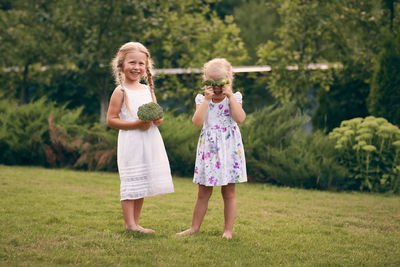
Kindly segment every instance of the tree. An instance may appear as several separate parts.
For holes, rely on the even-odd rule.
[[[112,58],[123,43],[130,41],[140,41],[149,49],[158,68],[175,67],[199,67],[206,61],[212,57],[219,56],[225,56],[234,63],[241,62],[247,57],[247,53],[243,51],[243,44],[239,36],[239,30],[233,22],[233,18],[227,17],[225,21],[221,21],[209,8],[208,3],[200,0],[185,1],[181,0],[156,2],[132,0],[128,1],[116,0],[107,0],[95,2],[88,0],[71,2],[68,14],[70,23],[67,29],[69,35],[74,37],[70,42],[77,66],[81,72],[85,74],[87,78],[86,86],[89,92],[96,96],[100,104],[100,119],[104,122],[109,96],[113,87],[110,68],[108,67]]]
[[[382,0],[382,2],[383,8],[384,8],[388,9],[389,13],[389,28],[392,33],[394,29],[393,28],[395,17],[396,5],[400,4],[398,0]]]
[[[342,113],[341,118],[348,119],[355,115],[365,114],[366,98],[371,77],[374,69],[375,59],[380,49],[382,37],[389,22],[385,17],[385,13],[380,4],[373,0],[361,1],[352,0],[342,1],[298,0],[294,1],[273,1],[277,9],[282,25],[277,29],[275,41],[269,41],[259,49],[258,53],[261,64],[268,64],[272,66],[272,71],[268,82],[268,89],[277,100],[284,103],[293,100],[299,107],[306,107],[310,105],[308,97],[311,89],[316,89],[321,100],[318,104],[317,112],[325,112],[330,110],[331,114],[315,114],[313,122],[321,127],[327,123],[324,119],[334,116],[337,112],[350,111],[346,114]],[[336,63],[344,67],[340,69],[331,69],[324,71],[307,69],[310,63]],[[358,113],[354,112],[353,104],[360,101],[364,103],[356,106],[365,108]],[[355,99],[342,99],[341,90],[349,90],[344,94]],[[295,71],[286,70],[288,66],[295,66]],[[331,110],[335,107],[341,107],[341,110]],[[323,101],[328,96],[329,101]],[[343,84],[344,80],[349,84]]]
[[[386,118],[391,122],[397,125],[400,125],[400,37],[390,34],[385,38],[383,49],[379,55],[378,60],[371,84],[371,90],[368,98],[369,110],[372,115]]]
[[[111,0],[94,1],[90,0],[52,1],[47,0],[29,1],[18,0],[9,2],[0,9],[1,37],[0,49],[7,57],[0,59],[0,67],[18,67],[19,71],[15,72],[23,85],[17,95],[25,102],[37,95],[50,95],[51,98],[75,103],[71,107],[82,104],[91,108],[85,108],[85,112],[92,111],[95,105],[99,111],[100,119],[104,122],[109,97],[114,87],[110,66],[110,62],[122,44],[129,41],[139,41],[149,48],[157,68],[180,67],[200,67],[208,60],[214,57],[225,57],[234,64],[242,64],[248,58],[246,49],[239,35],[241,30],[235,24],[232,16],[226,16],[222,21],[209,6],[218,2],[214,0],[183,0],[165,1]],[[179,84],[177,89],[173,86],[166,88],[166,95],[178,97],[193,91],[193,87]],[[25,94],[28,87],[30,94]],[[7,93],[15,89],[13,86]],[[3,92],[9,89],[1,88]],[[160,90],[155,89],[158,95]]]
[[[268,89],[277,100],[283,103],[294,101],[299,107],[305,108],[308,106],[307,93],[312,87],[319,86],[324,88],[328,86],[331,80],[331,73],[326,71],[316,70],[309,69],[310,64],[327,62],[326,54],[332,47],[331,43],[328,41],[329,37],[329,13],[331,12],[330,3],[316,0],[278,1],[278,0],[271,3],[276,9],[280,17],[281,25],[276,31],[276,41],[269,41],[258,50],[259,64],[267,64],[272,67],[272,71],[268,81]]]
[[[20,104],[24,104],[33,96],[37,96],[35,89],[33,80],[35,79],[32,74],[42,71],[44,67],[51,65],[61,64],[64,57],[56,52],[62,50],[63,44],[61,41],[63,33],[60,31],[56,16],[54,16],[55,11],[59,6],[58,2],[47,0],[30,1],[16,0],[3,6],[0,12],[0,34],[2,43],[0,47],[2,54],[0,66],[14,72],[17,80],[17,88],[5,88],[7,94],[18,97]]]
[[[279,17],[276,10],[270,6],[271,0],[267,1],[263,0],[254,0],[250,1],[244,1],[239,5],[235,6],[233,12],[235,22],[241,30],[240,34],[247,49],[249,54],[249,59],[248,64],[253,65],[257,62],[257,50],[260,45],[264,44],[269,40],[274,41],[275,39],[274,33],[280,24]]]
[[[378,3],[374,1],[363,1],[358,4],[353,1],[348,1],[338,7],[338,13],[332,16],[341,19],[336,23],[332,25],[331,34],[335,52],[337,57],[343,64],[343,70],[334,74],[332,84],[328,92],[321,88],[318,93],[318,106],[313,116],[313,125],[317,127],[329,131],[339,126],[341,121],[351,119],[355,117],[364,117],[369,115],[370,108],[367,108],[367,99],[370,89],[372,77],[375,70],[377,62],[376,58],[382,48],[382,41],[391,24],[385,4],[383,7]],[[392,21],[396,24],[396,18]]]
[[[340,126],[342,121],[358,117],[365,117],[369,114],[366,101],[369,91],[369,85],[366,81],[368,80],[367,74],[361,65],[353,65],[347,64],[344,69],[333,73],[333,81],[328,90],[320,88],[317,93],[317,106],[312,118],[312,123],[314,127],[329,132],[333,129]]]

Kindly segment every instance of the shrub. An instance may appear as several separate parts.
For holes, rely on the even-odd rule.
[[[48,127],[49,129],[50,141],[49,145],[45,145],[48,164],[53,167],[67,167],[91,170],[117,171],[117,154],[116,150],[117,144],[117,131],[114,129],[109,129],[99,123],[89,124],[82,121],[82,107],[70,110],[66,109],[64,105],[53,110],[48,120],[49,124]]]
[[[389,35],[384,42],[383,48],[378,58],[377,66],[374,73],[371,85],[370,94],[368,98],[368,104],[369,110],[372,115],[386,118],[391,122],[397,125],[400,125],[400,77],[399,73],[400,67],[400,37],[393,35]]]
[[[0,155],[0,163],[6,164],[31,165],[37,165],[55,167],[65,167],[86,169],[93,170],[116,170],[116,133],[112,130],[108,130],[103,126],[96,124],[92,125],[82,122],[82,108],[69,110],[64,106],[56,107],[55,103],[43,98],[38,101],[19,106],[14,102],[6,100],[0,101],[0,148],[2,152]]]
[[[18,106],[15,102],[4,100],[0,102],[0,128],[0,146],[2,149],[2,156],[1,160],[3,164],[34,165],[45,165],[46,161],[45,150],[44,152],[43,146],[48,138],[48,130],[47,121],[48,115],[54,107],[51,103],[45,104],[46,100],[43,98],[39,100],[25,105]]]
[[[400,129],[389,123],[386,119],[371,116],[364,118],[356,118],[342,122],[340,127],[334,129],[328,136],[335,141],[335,147],[338,153],[338,158],[343,165],[350,171],[351,175],[346,183],[348,188],[355,189],[382,192],[390,191],[395,192],[399,192],[400,186],[400,162],[399,158],[400,146]]]
[[[193,177],[193,175],[197,146],[197,141],[199,137],[200,130],[193,125],[189,116],[185,114],[181,114],[175,117],[171,112],[166,112],[164,115],[164,121],[160,128],[160,129],[168,156],[172,172],[177,175]]]
[[[304,132],[303,127],[305,123],[309,120],[306,116],[302,115],[292,103],[275,109],[271,106],[249,115],[247,120],[241,128],[245,151],[249,178],[251,180],[263,182],[270,182],[281,185],[309,188],[316,188],[327,189],[340,188],[343,180],[346,174],[346,170],[337,164],[335,157],[333,143],[329,141],[325,135],[319,132],[308,134]]]
[[[357,117],[364,117],[370,115],[368,112],[366,100],[369,93],[370,87],[367,81],[369,80],[370,74],[360,67],[359,63],[348,62],[343,70],[333,72],[333,84],[329,87],[326,88],[320,87],[317,92],[317,107],[313,114],[312,121],[313,127],[329,132],[334,128],[339,126],[342,121]]]
[[[118,130],[114,129],[108,129],[104,126],[98,123],[96,123],[87,130],[86,135],[83,139],[84,142],[79,151],[80,152],[80,156],[77,160],[73,166],[75,168],[93,170],[111,171],[115,172],[118,171],[117,162],[117,142]]]

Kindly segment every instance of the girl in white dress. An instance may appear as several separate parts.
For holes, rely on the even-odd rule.
[[[240,92],[232,93],[233,72],[231,64],[225,59],[221,58],[217,58],[207,62],[204,66],[204,72],[203,79],[218,81],[225,78],[229,79],[229,84],[224,85],[222,88],[217,86],[206,86],[204,95],[197,95],[195,100],[196,104],[196,110],[192,120],[195,126],[199,127],[203,126],[200,136],[197,149],[196,159],[193,182],[198,184],[198,196],[193,215],[191,228],[177,234],[179,236],[196,233],[198,232],[206,212],[208,205],[208,201],[211,196],[212,192],[214,186],[221,186],[221,190],[224,202],[224,210],[225,224],[223,233],[223,237],[228,239],[232,238],[233,227],[236,211],[235,183],[247,182],[245,157],[241,135],[238,125],[245,120],[246,115],[242,107],[242,96]]]
[[[163,118],[158,118],[153,121],[147,122],[140,120],[137,115],[138,107],[152,101],[157,103],[153,88],[152,71],[152,65],[149,51],[141,44],[137,42],[128,42],[121,47],[112,62],[113,71],[117,86],[111,97],[107,115],[107,126],[119,129],[117,156],[117,160],[121,183],[120,188],[122,210],[127,231],[128,230],[151,233],[155,230],[143,228],[139,224],[139,218],[145,197],[174,192],[169,163],[162,138],[157,127],[162,124]],[[140,83],[141,78],[146,78],[148,85]]]

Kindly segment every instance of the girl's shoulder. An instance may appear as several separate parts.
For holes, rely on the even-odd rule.
[[[200,94],[197,94],[195,98],[195,102],[197,105],[201,104],[204,99],[204,95]]]
[[[113,92],[117,94],[123,94],[124,89],[121,85],[117,85],[119,86],[116,86]]]
[[[242,96],[241,92],[238,91],[234,93],[234,96],[239,103],[242,103],[243,96]]]

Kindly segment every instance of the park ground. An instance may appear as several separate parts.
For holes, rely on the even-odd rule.
[[[278,187],[266,184],[247,183],[236,185],[238,207],[233,240],[225,240],[221,238],[223,226],[223,204],[219,188],[215,188],[200,234],[176,238],[175,233],[189,227],[197,190],[190,178],[174,177],[175,193],[145,199],[140,225],[155,229],[155,234],[125,232],[119,199],[119,178],[117,173],[75,171],[62,169],[50,169],[35,167],[13,167],[0,165],[0,266],[42,266],[65,265],[116,266],[267,266],[288,265],[304,266],[327,265],[352,266],[400,266],[400,196],[353,192],[332,192]]]

